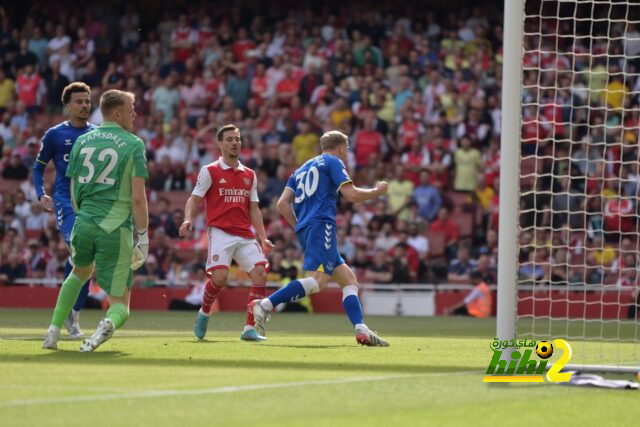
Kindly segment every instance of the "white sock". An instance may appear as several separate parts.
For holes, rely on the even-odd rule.
[[[245,325],[243,331],[243,333],[249,330],[254,329],[255,331],[255,327],[252,325]]]
[[[343,296],[342,298],[343,300],[352,295],[358,297],[358,287],[354,285],[347,285],[349,286],[344,286],[342,289]]]
[[[355,328],[357,332],[368,332],[369,330],[369,329],[366,324],[362,323],[359,323],[355,325]]]
[[[199,311],[199,313],[200,313],[205,316],[208,317],[209,317],[211,313],[206,313],[202,311],[202,307]]]
[[[305,296],[307,296],[313,293],[315,293],[319,292],[319,285],[314,277],[306,277],[306,278],[300,279],[299,280],[300,283],[303,287],[305,291]]]
[[[54,325],[50,325],[49,330],[49,331],[54,332],[59,332],[60,330],[60,328]]]
[[[267,298],[263,298],[259,303],[262,308],[267,311],[270,312],[273,310],[273,305],[271,301]]]

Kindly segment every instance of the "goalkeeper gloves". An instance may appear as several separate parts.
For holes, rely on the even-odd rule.
[[[136,270],[140,268],[145,262],[147,258],[148,254],[149,246],[149,241],[148,234],[146,229],[142,230],[136,230],[137,238],[137,243],[133,249],[131,268],[132,270]]]

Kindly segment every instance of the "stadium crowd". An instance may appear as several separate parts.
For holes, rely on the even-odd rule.
[[[372,9],[361,4],[331,2],[298,9],[290,1],[261,6],[239,1],[221,9],[199,1],[178,9],[141,2],[119,7],[37,2],[20,10],[0,9],[0,205],[0,283],[22,278],[61,277],[67,252],[51,213],[44,212],[35,196],[30,173],[43,133],[51,125],[64,119],[60,99],[63,86],[76,79],[91,85],[95,108],[101,92],[112,87],[136,93],[137,132],[147,145],[152,235],[149,260],[138,276],[138,283],[182,282],[206,255],[204,216],[200,217],[193,240],[178,239],[184,204],[200,168],[216,159],[215,128],[229,122],[240,127],[243,139],[242,162],[257,171],[260,201],[268,236],[277,246],[270,258],[270,280],[279,281],[293,265],[300,269],[301,254],[294,235],[274,207],[293,169],[318,153],[318,136],[324,131],[337,128],[350,136],[351,150],[350,172],[356,185],[371,185],[377,178],[390,180],[387,200],[364,205],[339,204],[339,249],[365,283],[467,283],[475,270],[490,283],[495,283],[497,258],[499,151],[501,120],[502,17],[484,1],[452,12],[379,2]],[[619,94],[637,83],[599,74],[580,53],[588,52],[589,44],[574,44],[567,55],[547,55],[538,46],[553,46],[554,38],[526,37],[523,138],[522,155],[549,155],[565,149],[566,162],[522,162],[524,171],[584,172],[589,180],[523,177],[522,278],[539,282],[570,283],[588,275],[594,284],[615,268],[632,263],[635,281],[635,254],[617,251],[607,231],[635,230],[635,219],[624,214],[637,208],[628,196],[636,193],[637,161],[621,169],[630,185],[602,178],[617,177],[615,159],[637,157],[637,131],[625,132],[622,145],[603,146],[616,130],[637,125],[636,98]],[[569,210],[570,214],[543,215],[542,205]],[[529,194],[533,186],[551,191],[547,196]],[[575,239],[575,251],[568,253],[561,248]],[[559,72],[539,70],[560,63]],[[596,63],[603,71],[618,64]],[[101,122],[97,108],[89,121]],[[635,240],[622,243],[637,252]],[[543,92],[535,88],[536,83],[551,87]],[[567,143],[549,142],[552,136]],[[579,216],[581,206],[590,214]],[[50,173],[45,184],[54,184]]]

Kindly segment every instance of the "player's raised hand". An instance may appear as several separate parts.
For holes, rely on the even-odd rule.
[[[269,239],[265,239],[261,241],[262,245],[262,248],[264,253],[268,256],[271,251],[271,250],[275,248],[275,246]]]
[[[384,195],[387,193],[388,189],[388,183],[385,181],[378,181],[376,184],[376,191],[379,197],[380,196]]]
[[[192,221],[186,220],[181,224],[179,231],[179,236],[184,237],[191,233],[193,229],[193,226],[191,222]]]
[[[45,211],[53,211],[53,201],[51,197],[45,194],[41,196],[40,201],[41,206],[42,206]]]

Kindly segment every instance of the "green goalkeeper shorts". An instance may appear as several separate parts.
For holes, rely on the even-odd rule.
[[[133,243],[133,232],[128,226],[122,226],[110,233],[106,232],[96,224],[89,220],[77,216],[71,235],[71,246],[72,258],[74,265],[82,267],[87,266],[95,261],[96,282],[107,294],[117,297],[123,296],[126,287],[130,290],[132,282],[132,273],[131,266]]]

